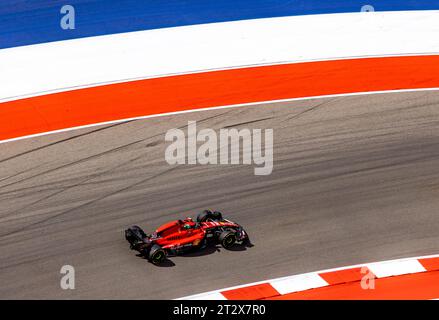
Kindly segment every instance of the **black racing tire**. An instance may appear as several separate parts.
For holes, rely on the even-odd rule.
[[[236,242],[236,235],[235,231],[224,231],[220,234],[219,238],[219,242],[224,249],[228,249],[232,247]]]
[[[222,221],[223,219],[222,213],[218,211],[214,211],[212,214],[212,219],[219,221]]]
[[[204,210],[204,211],[198,214],[196,218],[196,221],[199,222],[205,222],[207,219],[212,218],[212,212],[209,210]]]
[[[166,254],[162,247],[156,244],[154,244],[149,251],[148,256],[148,260],[152,263],[156,265],[158,265],[164,261],[166,257]]]

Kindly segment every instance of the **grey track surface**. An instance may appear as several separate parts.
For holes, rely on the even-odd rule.
[[[439,252],[439,92],[417,92],[320,99],[287,103],[199,112],[143,120],[52,135],[0,145],[0,298],[41,298],[70,299],[114,298],[129,299],[173,298],[255,281],[353,264],[435,253]],[[205,208],[218,209],[247,228],[256,246],[243,251],[206,250],[200,255],[176,257],[165,267],[155,267],[129,249],[123,237],[123,229],[132,224],[139,224],[149,231],[168,220],[195,214]],[[170,128],[186,126],[188,120],[198,120],[198,127],[274,128],[274,172],[269,176],[254,176],[252,166],[170,166],[164,161],[165,133]],[[72,264],[76,270],[76,290],[64,291],[59,287],[61,265]]]

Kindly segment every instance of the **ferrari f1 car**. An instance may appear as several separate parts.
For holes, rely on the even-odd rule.
[[[129,243],[131,249],[137,251],[151,262],[157,265],[161,263],[169,256],[175,256],[193,250],[202,249],[211,244],[214,245],[220,244],[223,248],[228,249],[238,243],[245,245],[250,245],[249,237],[243,227],[236,223],[224,218],[221,213],[217,211],[213,212],[206,210],[196,216],[196,222],[189,218],[169,222],[161,226],[154,232],[150,234],[146,234],[139,226],[132,226],[125,230],[125,238]]]

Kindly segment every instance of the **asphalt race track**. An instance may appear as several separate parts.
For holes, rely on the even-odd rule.
[[[439,91],[420,92],[366,95],[311,100],[189,113],[84,129],[8,143],[0,145],[0,299],[56,299],[145,299],[174,298],[246,283],[329,268],[382,260],[439,253]],[[154,266],[131,251],[123,236],[123,228],[136,223],[149,231],[169,220],[196,214],[205,208],[216,209],[245,226],[255,246],[245,250],[239,247],[232,251],[210,249],[203,252],[174,258],[162,267]],[[170,166],[165,162],[164,151],[168,144],[163,137],[168,129],[186,126],[188,120],[197,120],[199,129],[209,127],[216,129],[227,127],[274,128],[274,170],[270,176],[254,176],[254,165],[190,165]],[[76,290],[60,289],[61,265],[74,265],[76,272]]]

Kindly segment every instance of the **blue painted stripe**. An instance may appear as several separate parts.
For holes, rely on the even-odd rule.
[[[364,5],[372,5],[376,11],[427,10],[439,10],[439,0],[283,0],[124,0],[13,0],[0,2],[0,48],[19,46],[47,42],[77,38],[160,28],[249,19],[313,14],[334,13],[359,12]],[[76,30],[63,30],[60,26],[61,13],[60,8],[65,4],[73,5],[76,12]]]

